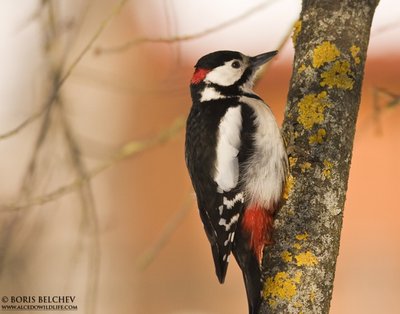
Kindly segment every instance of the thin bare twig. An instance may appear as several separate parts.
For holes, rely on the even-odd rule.
[[[180,35],[169,37],[160,37],[156,38],[142,37],[136,38],[117,46],[105,48],[99,47],[95,49],[95,54],[110,53],[114,53],[123,51],[131,48],[138,45],[148,43],[161,43],[168,44],[172,43],[192,40],[200,38],[228,27],[233,25],[264,9],[270,5],[275,1],[271,0],[262,3],[258,5],[231,19],[196,33],[185,35]]]
[[[100,260],[101,256],[98,217],[96,210],[92,188],[89,180],[85,180],[78,190],[83,216],[83,223],[88,225],[92,235],[91,240],[90,251],[88,263],[88,276],[85,303],[86,303],[87,313],[95,313],[96,300],[98,287],[98,280],[100,269]],[[81,179],[87,177],[87,171],[82,159],[79,146],[74,136],[70,125],[64,112],[61,113],[61,123],[73,166]],[[64,111],[64,105],[62,101],[57,102],[61,110]]]
[[[13,129],[7,132],[0,135],[0,140],[2,140],[10,137],[16,134],[26,127],[27,126],[39,118],[46,110],[48,106],[43,106],[40,110],[32,115],[26,119],[16,127]]]
[[[400,27],[400,22],[398,19],[397,21],[393,21],[386,24],[373,30],[371,36],[375,37],[383,34],[389,31],[392,31],[399,27]]]
[[[377,88],[379,87],[375,88],[375,89],[378,94],[382,94],[392,99],[383,106],[388,108],[395,106],[399,104],[400,102],[400,94],[397,94],[388,90],[384,88]]]
[[[376,89],[374,89],[373,92],[373,120],[376,126],[376,133],[380,135],[381,133],[382,135],[382,129],[380,121],[380,117],[381,109],[382,109],[379,105],[379,91]]]
[[[120,161],[133,156],[167,141],[175,136],[179,131],[183,129],[184,123],[184,118],[178,118],[168,129],[164,130],[154,137],[143,141],[132,141],[122,146],[115,155],[111,159],[96,167],[82,177],[78,178],[72,182],[56,189],[49,193],[32,199],[22,204],[15,204],[3,206],[3,212],[27,208],[44,204],[55,200],[65,195],[74,191],[79,188],[89,180],[96,176]]]
[[[293,31],[294,25],[296,22],[297,21],[293,21],[285,34],[281,39],[277,46],[276,50],[280,51],[283,48],[290,38]],[[269,61],[261,70],[259,74],[259,77],[268,70],[272,63],[275,59],[272,59],[270,63]]]
[[[373,107],[374,109],[372,118],[377,128],[377,134],[382,134],[382,129],[381,122],[380,118],[383,111],[384,110],[395,106],[400,105],[400,95],[392,92],[384,88],[376,87],[373,90]],[[382,94],[385,98],[389,98],[389,100],[388,100],[382,104],[381,103],[381,96]]]
[[[40,110],[29,117],[13,129],[3,134],[0,134],[0,140],[10,137],[16,134],[40,117],[46,110],[48,106],[52,104],[56,98],[61,88],[67,79],[71,74],[78,64],[86,54],[92,47],[94,43],[109,24],[114,17],[114,16],[118,14],[124,5],[128,0],[122,0],[116,4],[110,15],[105,18],[100,24],[98,28],[86,45],[78,55],[72,62],[58,81],[58,84],[54,88],[52,96],[49,100]]]
[[[193,204],[193,198],[191,194],[189,194],[184,201],[181,207],[169,220],[164,226],[154,244],[147,249],[138,259],[137,265],[139,269],[143,271],[153,262],[160,252],[165,245],[166,245],[177,228],[183,221],[192,208]]]
[[[400,106],[400,95],[381,87],[372,87],[372,113],[366,116],[362,121],[358,122],[358,132],[370,128],[372,124],[374,126],[376,135],[383,135],[383,129],[381,117],[383,113],[387,111],[387,110],[396,106]]]
[[[97,40],[104,30],[109,24],[114,17],[114,16],[118,14],[127,1],[128,0],[122,0],[118,3],[117,3],[111,12],[110,15],[105,18],[100,24],[98,28],[92,37],[88,42],[81,52],[64,72],[64,74],[61,78],[60,81],[59,88],[63,85],[66,80],[70,75],[77,65],[85,55],[92,47],[95,41]]]

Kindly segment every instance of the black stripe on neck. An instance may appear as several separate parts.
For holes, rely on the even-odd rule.
[[[261,100],[262,100],[259,96],[253,93],[243,92],[242,95],[247,97],[256,99]]]

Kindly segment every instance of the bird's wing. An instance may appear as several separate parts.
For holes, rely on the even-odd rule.
[[[228,258],[231,252],[233,242],[236,229],[244,204],[244,195],[239,186],[239,162],[238,157],[240,152],[241,142],[242,121],[241,106],[229,106],[221,113],[215,123],[209,123],[210,119],[215,119],[216,112],[208,116],[203,112],[192,111],[188,119],[187,134],[186,159],[198,201],[199,209],[205,230],[211,245],[217,275],[220,282],[224,281],[228,264]]]

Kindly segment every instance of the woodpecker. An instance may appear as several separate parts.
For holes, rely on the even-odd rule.
[[[243,273],[250,314],[258,313],[261,302],[261,264],[264,247],[271,243],[274,213],[279,205],[285,181],[287,169],[287,156],[285,146],[277,123],[271,110],[256,93],[252,90],[256,74],[260,67],[276,55],[277,50],[250,57],[239,52],[223,50],[210,53],[199,59],[195,66],[195,70],[190,83],[192,106],[187,122],[185,148],[185,159],[195,193],[202,222],[211,247],[217,276],[220,283],[224,283],[231,251]]]

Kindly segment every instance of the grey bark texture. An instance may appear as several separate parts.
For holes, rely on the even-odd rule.
[[[352,152],[356,121],[359,107],[364,69],[372,19],[379,0],[304,0],[299,21],[296,24],[293,37],[295,52],[294,64],[283,126],[283,133],[287,141],[289,156],[290,172],[284,197],[285,201],[275,219],[274,244],[265,250],[263,278],[264,282],[263,301],[260,313],[328,313],[332,294],[335,270],[339,247],[345,199]]]

